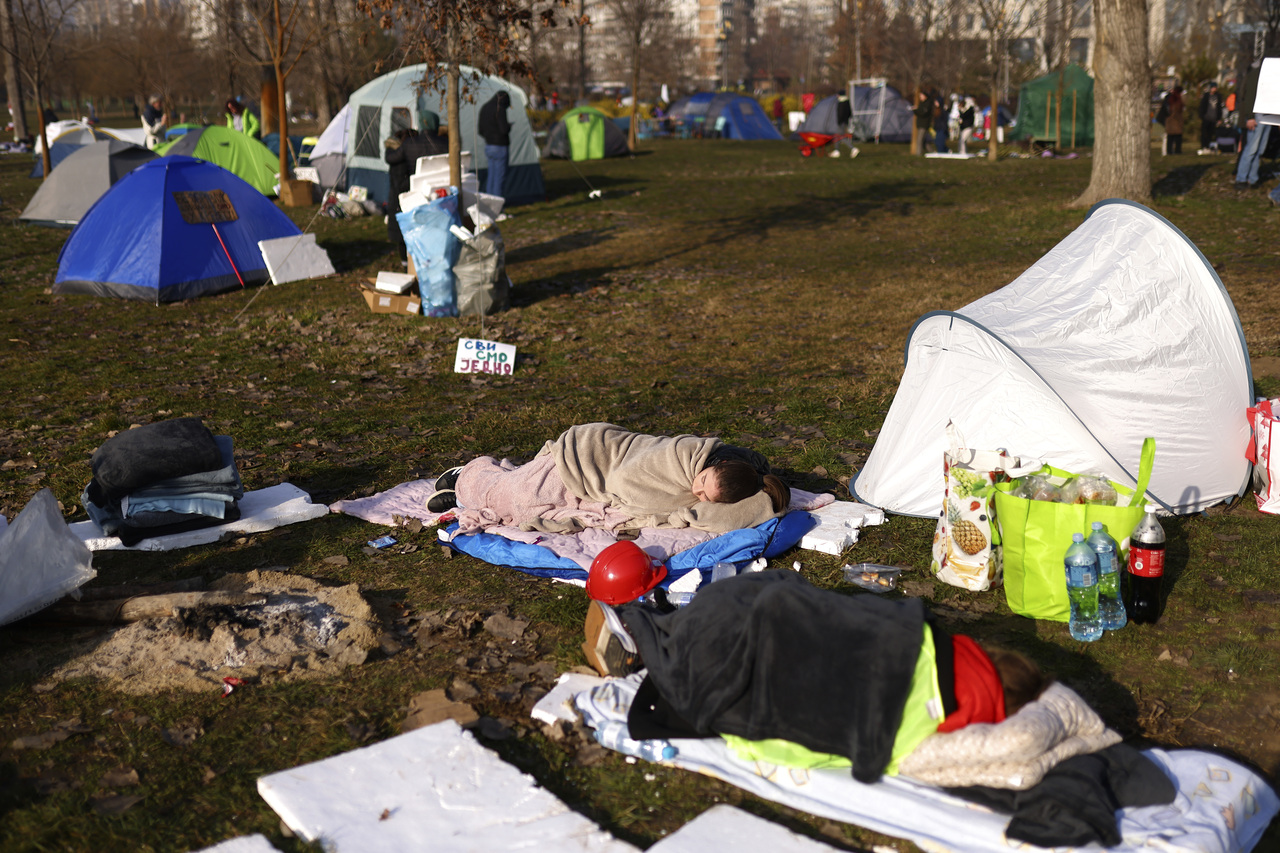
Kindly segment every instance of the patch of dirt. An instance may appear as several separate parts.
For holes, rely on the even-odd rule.
[[[203,691],[222,686],[223,678],[288,680],[333,675],[351,665],[363,663],[369,650],[378,645],[382,631],[374,612],[355,584],[328,588],[309,578],[272,571],[255,571],[222,577],[210,589],[263,594],[267,603],[243,607],[225,606],[178,611],[174,616],[137,622],[120,628],[90,652],[61,666],[51,677],[58,681],[87,676],[106,680],[124,692],[140,695],[176,690]]]

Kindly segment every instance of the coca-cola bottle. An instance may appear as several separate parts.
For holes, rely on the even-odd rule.
[[[1155,514],[1156,506],[1148,503],[1145,508],[1145,515],[1130,536],[1127,587],[1125,591],[1125,605],[1129,621],[1136,623],[1155,623],[1161,614],[1161,591],[1165,553],[1165,534]]]

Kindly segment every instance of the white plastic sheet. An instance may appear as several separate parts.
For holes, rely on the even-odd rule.
[[[38,492],[12,523],[0,531],[0,626],[31,614],[56,601],[96,576],[90,551],[69,529],[62,517],[53,493],[47,488]]]

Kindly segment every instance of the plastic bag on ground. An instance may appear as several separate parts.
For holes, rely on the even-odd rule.
[[[503,239],[497,227],[489,227],[461,244],[457,261],[453,269],[456,281],[457,306],[460,316],[486,315],[509,308],[509,293],[508,280],[505,270],[505,252]]]
[[[436,317],[452,317],[458,315],[453,267],[458,256],[460,240],[449,229],[462,223],[458,211],[458,196],[455,190],[449,194],[409,211],[396,214],[408,252],[412,256],[419,283],[424,315]]]
[[[0,536],[0,626],[24,617],[51,604],[95,577],[97,573],[91,566],[92,553],[68,527],[62,517],[53,494],[48,488],[40,490]]]

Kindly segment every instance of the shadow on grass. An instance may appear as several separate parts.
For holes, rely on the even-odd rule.
[[[1193,189],[1213,166],[1213,163],[1206,163],[1172,169],[1165,175],[1154,183],[1152,187],[1152,196],[1156,198],[1178,196],[1185,195]]]
[[[505,258],[507,264],[530,262],[544,259],[566,251],[590,248],[613,238],[619,226],[607,226],[605,227],[572,233],[531,245],[518,248],[508,252]]]

